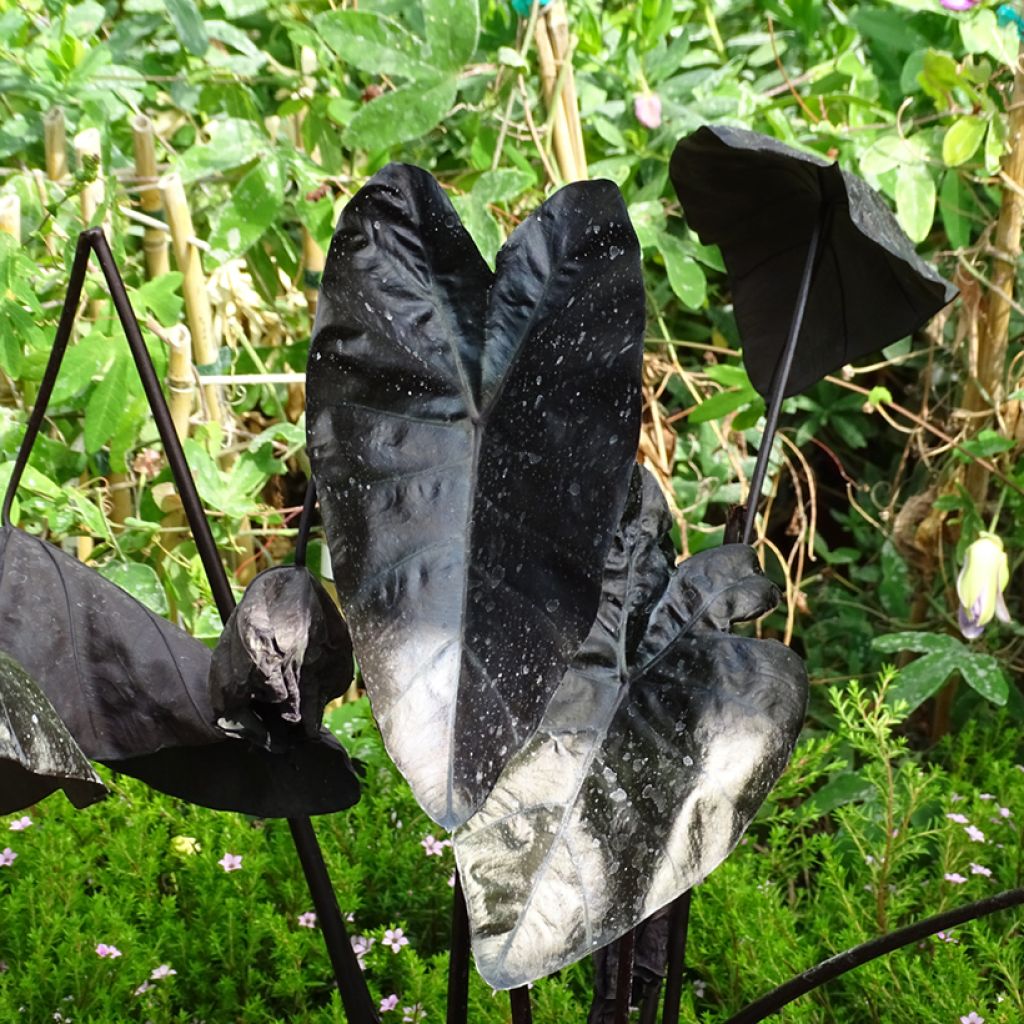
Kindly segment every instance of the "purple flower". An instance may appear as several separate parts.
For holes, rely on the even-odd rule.
[[[95,948],[96,955],[102,958],[118,958],[122,956],[121,951],[115,946],[100,942]]]
[[[981,875],[985,877],[991,877],[992,871],[986,867],[976,863],[972,862],[970,866],[971,873],[977,875]]]
[[[420,844],[424,848],[426,856],[438,856],[442,855],[446,845],[449,845],[448,841],[439,841],[432,835],[426,835]]]
[[[958,873],[954,872],[952,873],[946,873],[944,876],[945,881],[955,884],[962,884],[967,881],[966,877]]]
[[[959,1016],[960,1024],[984,1024],[985,1019],[978,1014],[977,1012],[972,1010],[969,1014]],[[945,4],[947,0],[942,0]]]
[[[300,927],[312,929],[316,927],[316,916],[315,912],[308,911],[298,915],[297,922]]]
[[[952,11],[965,11],[969,10],[975,6],[981,1],[979,0],[940,0],[941,5],[945,8]],[[968,1024],[974,1024],[974,1022],[968,1022]],[[961,1022],[965,1019],[961,1017]]]
[[[968,819],[963,814],[957,813],[947,813],[945,818],[958,824],[965,825],[968,823]]]
[[[403,932],[402,928],[387,929],[383,938],[382,944],[390,948],[393,953],[397,954],[403,946],[408,945],[409,941]]]
[[[999,806],[998,813],[1001,818],[1009,818],[1012,813],[1008,807]]]
[[[413,1004],[415,1005],[403,1007],[404,1014],[403,1017],[403,1024],[414,1024],[425,1017],[425,1013],[420,1003]]]
[[[958,944],[960,941],[949,932],[939,931],[941,932],[936,933],[936,938],[943,942],[947,943]]]
[[[964,830],[972,841],[977,842],[985,842],[985,837],[983,832],[975,826],[971,825],[967,825]]]
[[[353,951],[356,955],[358,964],[361,970],[366,971],[366,966],[364,956],[376,941],[372,938],[366,938],[359,936],[353,936],[350,940]]]
[[[9,829],[13,831],[22,831],[29,828],[34,824],[29,816],[24,816],[10,823]]]
[[[453,869],[447,881],[448,887],[454,888],[456,880],[456,873]]]
[[[175,969],[166,964],[161,964],[151,972],[150,979],[151,981],[155,981],[163,979],[178,973]]]
[[[0,854],[0,867],[4,867],[11,866],[18,855],[9,847],[5,847],[4,849]]]
[[[242,869],[242,855],[237,855],[230,853],[225,853],[221,859],[216,863],[227,873]]]
[[[397,994],[391,994],[380,1001],[379,1012],[388,1012],[395,1009],[398,1003],[398,998]]]
[[[135,996],[140,996],[156,987],[148,981],[144,981],[132,991]]]
[[[650,129],[656,129],[661,125],[662,115],[662,108],[660,98],[654,93],[646,92],[634,96],[634,113],[638,121],[644,126]]]

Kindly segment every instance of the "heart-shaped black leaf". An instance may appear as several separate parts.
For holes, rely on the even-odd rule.
[[[277,753],[299,742],[316,738],[320,733],[325,705],[348,689],[353,676],[352,646],[345,623],[328,593],[304,566],[291,565],[271,568],[255,576],[228,620],[213,656],[209,683],[211,704],[219,729]]]
[[[39,687],[15,660],[0,651],[0,814],[7,814],[30,806],[60,788],[75,806],[81,808],[100,800],[106,793],[105,787]]]
[[[800,659],[780,643],[731,635],[730,625],[765,614],[777,602],[778,592],[759,570],[753,549],[738,544],[704,551],[672,570],[659,544],[670,520],[657,484],[645,472],[641,498],[634,493],[609,557],[601,608],[592,631],[551,702],[540,728],[510,763],[480,810],[455,836],[455,849],[467,901],[477,967],[491,986],[511,989],[548,974],[620,936],[706,876],[732,850],[789,758],[802,723],[808,681]]]
[[[204,806],[264,816],[290,816],[325,813],[351,806],[359,797],[358,783],[344,750],[326,733],[281,755],[226,738],[217,727],[206,687],[212,654],[203,644],[149,610],[117,586],[45,541],[8,526],[0,532],[0,647],[19,662],[38,683],[84,753],[165,792]]]
[[[505,762],[535,728],[552,693],[592,622],[599,603],[603,563],[625,501],[638,436],[644,302],[639,249],[619,192],[610,182],[577,183],[560,190],[521,224],[497,256],[497,272],[491,273],[437,182],[422,169],[390,164],[344,209],[327,258],[307,374],[309,453],[330,545],[335,578],[358,659],[386,746],[428,815],[449,829],[469,817],[486,795]]]

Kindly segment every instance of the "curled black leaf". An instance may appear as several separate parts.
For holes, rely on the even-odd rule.
[[[467,818],[481,802],[506,761],[533,729],[597,611],[604,560],[625,500],[638,438],[644,302],[639,247],[619,192],[611,182],[582,182],[561,189],[521,224],[498,254],[496,273],[484,262],[440,186],[424,170],[391,164],[373,178],[344,209],[327,258],[308,368],[308,448],[332,556],[334,576],[371,702],[389,752],[429,815],[449,829]]]
[[[101,800],[106,793],[105,787],[39,687],[15,660],[0,651],[0,815],[27,808],[60,788],[72,803],[80,808]]]
[[[228,620],[213,655],[209,681],[210,702],[219,728],[269,750],[282,751],[298,741],[315,739],[321,731],[324,708],[329,701],[345,693],[353,677],[352,646],[345,623],[329,595],[306,568],[299,566],[278,566],[256,575]]]
[[[160,790],[204,806],[264,816],[288,816],[325,813],[351,806],[359,797],[358,781],[343,748],[326,733],[280,755],[226,738],[217,727],[206,687],[212,654],[202,643],[153,613],[112,582],[45,541],[8,526],[0,532],[0,646],[35,679],[84,753]]]
[[[486,981],[498,988],[516,987],[547,974],[610,942],[705,877],[734,847],[789,758],[801,725],[807,696],[807,678],[799,658],[780,643],[731,635],[731,625],[763,615],[778,602],[778,590],[761,574],[753,550],[740,544],[704,551],[673,569],[660,544],[670,520],[656,483],[645,472],[643,488],[636,488],[607,562],[602,603],[594,627],[551,702],[539,729],[509,764],[479,812],[455,836],[455,850],[466,896],[477,966]]]

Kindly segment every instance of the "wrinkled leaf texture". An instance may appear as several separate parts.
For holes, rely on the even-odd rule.
[[[0,651],[0,814],[7,814],[31,806],[58,789],[62,789],[74,806],[81,808],[100,800],[106,793],[105,787],[39,687],[15,660]]]
[[[488,268],[439,185],[421,169],[390,164],[366,185],[344,210],[327,257],[308,367],[308,449],[329,541],[335,579],[364,679],[387,749],[429,816],[449,829],[466,820],[481,802],[507,760],[532,731],[597,612],[603,563],[624,504],[638,439],[644,302],[639,247],[617,187],[601,180],[566,186],[525,219],[498,254],[495,273]]]
[[[814,225],[825,225],[786,395],[797,394],[840,367],[868,355],[913,332],[955,297],[958,291],[919,256],[882,197],[858,177],[817,156],[799,151],[763,134],[723,125],[703,126],[677,144],[670,163],[670,176],[688,222],[703,243],[719,245],[727,268],[745,364],[752,383],[762,396],[768,396],[776,366],[787,339]]]
[[[635,487],[606,568],[603,599],[595,625],[553,699],[537,732],[513,759],[479,812],[455,836],[455,850],[467,901],[476,963],[483,978],[496,988],[513,988],[551,973],[615,939],[704,878],[732,850],[789,758],[803,719],[808,683],[801,660],[781,643],[731,635],[730,625],[766,614],[778,601],[778,591],[760,572],[753,549],[735,544],[701,552],[674,569],[661,544],[671,520],[657,485],[647,472]]]
[[[203,644],[149,610],[116,585],[47,542],[8,526],[0,534],[0,648],[19,662],[38,683],[85,754],[166,793],[208,807],[270,817],[325,813],[351,806],[358,798],[358,783],[344,750],[327,734],[279,756],[226,737],[216,727],[206,688],[212,654]]]
[[[345,623],[328,593],[304,566],[277,566],[261,572],[251,581],[227,622],[213,655],[209,681],[210,700],[219,729],[277,753],[319,735],[326,703],[347,691],[354,673],[351,642]]]

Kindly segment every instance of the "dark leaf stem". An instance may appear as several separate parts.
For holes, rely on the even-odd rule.
[[[235,605],[232,591],[152,363],[123,282],[102,229],[94,227],[80,234],[53,350],[25,436],[14,467],[2,511],[4,523],[8,524],[12,500],[45,411],[72,330],[83,287],[90,249],[96,254],[116,311],[123,328],[153,416],[220,615],[226,620]],[[344,1008],[350,1024],[375,1024],[379,1019],[346,932],[320,848],[309,817],[289,819],[289,824],[329,953]]]
[[[756,1024],[774,1014],[799,997],[872,960],[937,933],[996,912],[1024,904],[1024,889],[1019,888],[1004,891],[986,899],[944,912],[891,932],[830,957],[758,999],[729,1019],[725,1024]]]

